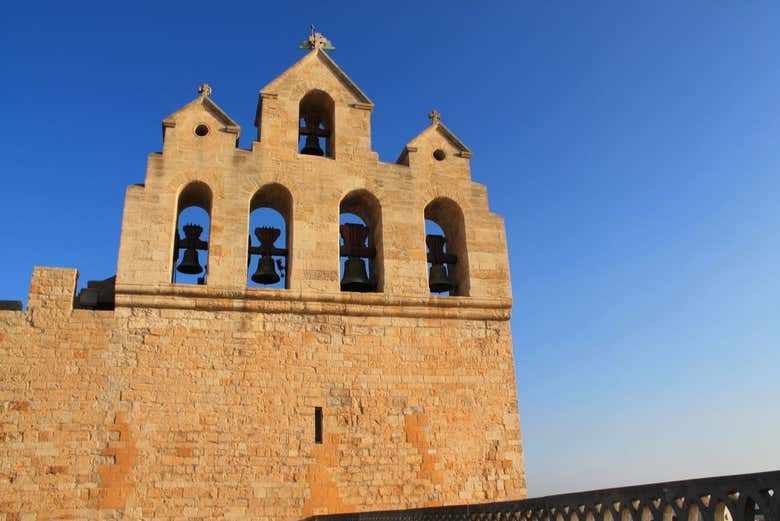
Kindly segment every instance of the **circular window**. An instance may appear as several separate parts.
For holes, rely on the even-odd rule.
[[[433,152],[433,156],[437,161],[441,161],[445,159],[446,155],[446,153],[441,149],[437,149]]]
[[[208,126],[204,124],[199,124],[195,129],[195,134],[200,137],[206,136],[208,134],[209,130]]]

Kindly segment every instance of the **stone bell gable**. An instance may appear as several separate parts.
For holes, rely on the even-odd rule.
[[[246,265],[253,236],[248,219],[262,191],[284,194],[281,200],[261,194],[262,204],[284,213],[287,248],[285,288],[315,298],[331,294],[343,300],[340,288],[339,214],[348,211],[370,221],[370,237],[375,253],[368,261],[375,292],[390,297],[429,298],[425,219],[432,219],[452,236],[447,242],[455,257],[449,270],[458,277],[456,295],[474,297],[459,306],[482,305],[473,298],[498,299],[492,305],[507,306],[511,293],[503,221],[489,210],[485,188],[471,180],[469,165],[471,150],[431,112],[431,124],[408,144],[396,163],[382,163],[370,148],[370,117],[373,103],[321,48],[312,48],[304,57],[261,90],[257,113],[258,138],[247,151],[236,146],[240,127],[212,101],[210,86],[203,86],[199,97],[163,120],[163,152],[149,156],[145,185],[131,187],[127,193],[117,276],[118,301],[128,294],[171,292],[178,241],[183,232],[176,219],[183,209],[195,205],[209,214],[209,246],[200,253],[209,259],[202,278],[206,288],[227,290],[230,295],[259,297],[255,291],[247,289]]]
[[[311,515],[471,503],[522,498],[527,494],[509,320],[512,306],[504,222],[489,209],[485,187],[470,180],[470,149],[432,113],[430,125],[408,144],[396,163],[381,162],[370,144],[371,102],[326,53],[328,41],[313,32],[304,57],[261,91],[257,114],[258,138],[248,149],[238,147],[239,125],[215,103],[219,92],[201,85],[199,96],[163,120],[162,152],[149,154],[144,182],[127,188],[116,274],[76,294],[76,269],[34,268],[27,311],[8,304],[0,316],[0,519],[254,519],[292,521]]]
[[[340,68],[324,50],[314,49],[281,75],[260,90],[256,122],[260,148],[271,148],[289,155],[295,153],[298,140],[298,121],[302,100],[309,94],[321,94],[321,109],[333,111],[334,147],[331,157],[358,160],[376,160],[376,154],[371,151],[371,132],[370,119],[374,104]]]

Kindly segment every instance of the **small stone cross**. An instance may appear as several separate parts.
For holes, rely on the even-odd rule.
[[[432,110],[428,115],[428,117],[432,122],[433,125],[439,124],[441,119],[441,116],[439,112],[435,110]]]
[[[202,96],[206,97],[210,96],[212,92],[212,89],[206,82],[198,87],[198,91]]]

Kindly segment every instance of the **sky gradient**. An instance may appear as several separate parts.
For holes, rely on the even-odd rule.
[[[377,105],[372,116],[373,146],[383,161],[394,162],[404,145],[428,125],[426,114],[435,107],[446,125],[473,150],[472,179],[487,186],[491,209],[506,220],[514,297],[512,329],[530,496],[637,483],[780,468],[780,244],[780,3],[756,0],[677,2],[331,2],[290,4],[253,2],[12,3],[0,18],[0,87],[5,115],[0,130],[0,217],[3,223],[0,298],[26,300],[33,265],[79,267],[81,283],[114,275],[125,188],[144,179],[147,154],[161,149],[161,120],[197,96],[196,86],[206,81],[215,89],[211,98],[242,126],[240,147],[252,146],[257,91],[303,55],[297,48],[313,22],[338,48],[330,55]]]

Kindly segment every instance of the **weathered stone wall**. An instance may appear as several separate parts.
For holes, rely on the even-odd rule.
[[[113,459],[103,452],[113,441],[106,425],[114,423],[119,397],[116,379],[119,374],[111,371],[112,358],[107,355],[111,340],[121,345],[121,340],[113,335],[115,321],[113,312],[72,310],[76,278],[76,270],[36,268],[33,274],[27,312],[0,312],[0,519],[10,520],[86,518],[96,518],[99,499],[108,480],[101,481],[99,470]]]
[[[65,297],[31,307],[27,312],[0,312],[0,519],[111,518],[144,519],[218,518],[294,520],[313,513],[412,507],[523,497],[525,488],[518,414],[515,398],[510,334],[507,320],[402,317],[390,306],[381,317],[321,312],[301,313],[160,309],[152,306],[120,308],[113,312],[73,310],[61,305],[72,295],[75,270],[37,269],[32,288],[43,288]],[[314,409],[324,408],[324,443],[314,444]],[[196,307],[217,307],[205,292]],[[157,304],[169,302],[170,297],[155,297]]]

